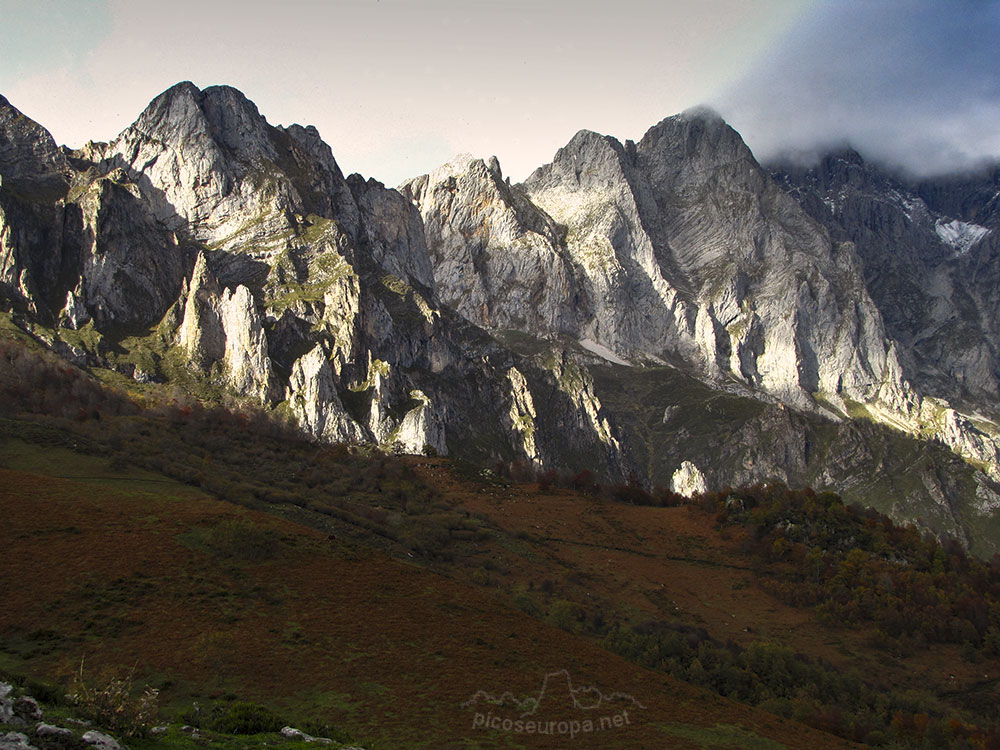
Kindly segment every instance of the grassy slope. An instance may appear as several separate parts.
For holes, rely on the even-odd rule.
[[[9,439],[2,446],[0,546],[6,551],[0,590],[1,666],[54,678],[65,677],[84,654],[91,665],[139,665],[139,672],[163,688],[164,701],[176,705],[234,694],[271,704],[294,715],[318,718],[390,747],[505,747],[510,737],[471,729],[474,712],[459,705],[478,690],[533,692],[546,672],[567,668],[576,681],[631,693],[647,708],[616,740],[637,748],[739,746],[781,747],[834,746],[845,744],[802,726],[720,698],[631,664],[588,642],[522,613],[491,592],[283,519],[216,500],[188,486],[151,473],[113,468],[106,459]],[[576,736],[572,747],[607,747],[607,738]],[[234,528],[253,545],[227,545]]]
[[[778,565],[763,569],[744,551],[747,529],[716,526],[713,515],[692,506],[658,508],[628,505],[564,490],[539,491],[536,484],[469,494],[460,482],[451,482],[439,473],[437,481],[453,502],[483,516],[512,539],[499,564],[480,561],[496,571],[484,583],[532,599],[541,612],[551,611],[552,602],[564,598],[590,610],[602,610],[605,619],[637,622],[662,619],[707,629],[714,638],[746,646],[761,640],[777,642],[845,671],[855,669],[867,680],[887,688],[915,687],[949,699],[955,708],[976,704],[1000,704],[1000,663],[964,661],[957,646],[941,643],[899,658],[871,645],[871,631],[863,628],[832,628],[820,622],[810,609],[791,606],[772,596],[760,583],[787,571]]]

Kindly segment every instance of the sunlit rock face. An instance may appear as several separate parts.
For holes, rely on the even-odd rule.
[[[530,203],[523,190],[504,181],[497,160],[486,161],[463,155],[429,174],[404,183],[399,190],[419,207],[427,237],[435,283],[442,300],[471,321],[485,327],[501,329],[575,331],[578,306],[572,304],[577,293],[571,259],[562,246],[559,227],[546,214]]]
[[[860,413],[915,435],[933,436],[971,460],[986,463],[996,477],[997,432],[988,420],[948,419],[952,402],[970,392],[981,401],[996,394],[996,356],[985,298],[964,319],[957,314],[955,270],[989,246],[992,229],[968,221],[944,217],[859,161],[828,158],[822,173],[769,173],[758,164],[737,133],[712,113],[697,111],[669,118],[650,129],[637,145],[583,130],[521,186],[503,182],[499,164],[462,156],[401,188],[421,211],[441,298],[471,321],[488,328],[528,330],[541,336],[566,335],[619,361],[677,364],[713,382],[838,419]],[[948,335],[958,331],[961,342],[944,355]]]
[[[888,346],[879,312],[865,291],[852,247],[834,244],[820,226],[774,184],[733,130],[712,114],[697,113],[665,119],[635,145],[584,130],[519,187],[503,183],[497,164],[464,157],[402,186],[423,215],[440,295],[467,318],[485,327],[527,329],[540,334],[567,334],[599,345],[624,358],[640,362],[681,362],[710,378],[737,382],[808,409],[816,393],[870,400],[886,368]]]
[[[64,154],[48,133],[5,102],[0,103],[0,248],[0,278],[6,302],[58,331],[88,327],[120,349],[150,347],[154,366],[121,364],[144,379],[166,380],[177,361],[211,387],[269,407],[284,407],[305,431],[322,440],[377,444],[392,451],[448,453],[456,450],[482,461],[527,459],[541,465],[569,465],[584,454],[602,474],[627,474],[617,442],[592,395],[560,393],[550,370],[518,356],[441,304],[421,215],[408,196],[355,174],[346,179],[314,127],[272,127],[245,96],[231,87],[199,88],[184,82],[161,94],[115,141]],[[553,424],[529,428],[530,403],[541,392]],[[99,347],[88,355],[97,364],[112,366]]]
[[[997,476],[998,435],[995,403],[1000,393],[1000,343],[997,251],[1000,220],[1000,173],[995,169],[978,174],[913,182],[887,173],[864,160],[857,152],[847,149],[828,154],[811,167],[778,165],[771,167],[774,180],[829,232],[833,239],[854,245],[865,286],[880,311],[894,356],[873,407],[886,421],[896,419],[907,431],[934,437],[964,456],[987,465],[991,474]]]
[[[691,498],[706,492],[707,488],[704,476],[695,464],[685,460],[673,474],[671,484],[672,492]]]

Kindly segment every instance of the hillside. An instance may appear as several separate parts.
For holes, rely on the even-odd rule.
[[[137,665],[143,677],[160,688],[168,706],[238,695],[343,727],[382,746],[507,746],[502,734],[491,739],[469,729],[474,715],[460,704],[479,690],[509,689],[530,694],[546,672],[567,669],[575,681],[638,695],[652,720],[630,724],[626,742],[635,747],[658,747],[670,736],[772,736],[791,748],[813,742],[807,729],[726,701],[639,667],[528,615],[465,579],[465,554],[451,565],[407,562],[377,549],[392,542],[360,526],[312,512],[298,522],[284,518],[304,512],[293,504],[257,504],[254,510],[219,500],[193,486],[123,463],[121,455],[90,455],[69,449],[75,441],[80,449],[88,431],[8,419],[3,447],[3,544],[9,562],[4,566],[2,603],[3,667],[59,679],[84,656],[93,669]],[[355,460],[309,445],[301,447],[322,470],[345,472]],[[406,472],[411,464],[382,460],[385,496],[404,487],[396,472]],[[286,447],[246,433],[237,439],[247,447],[284,452]],[[378,530],[392,505],[365,508]],[[448,520],[465,513],[461,505],[438,503]],[[436,462],[416,469],[451,472],[450,466]],[[178,429],[163,420],[144,418],[162,430]],[[434,522],[432,529],[448,535],[448,526]],[[607,746],[581,737],[582,746]]]
[[[94,669],[137,667],[142,680],[160,688],[165,711],[191,718],[191,706],[248,699],[346,731],[379,747],[609,746],[606,733],[544,743],[478,727],[476,714],[513,715],[484,701],[509,689],[519,702],[555,685],[595,686],[629,722],[603,730],[630,747],[848,747],[845,738],[908,747],[987,747],[997,698],[1000,571],[881,519],[847,510],[832,496],[758,488],[706,495],[695,505],[666,490],[649,495],[639,486],[598,487],[590,474],[533,476],[523,464],[511,467],[516,478],[446,458],[394,456],[306,441],[257,412],[205,407],[168,395],[112,390],[9,332],[2,359],[4,548],[7,552],[0,597],[1,669],[48,679],[66,679],[83,655]],[[922,612],[930,631],[891,630],[878,607],[827,614],[818,604],[852,564],[880,602],[891,589],[905,598],[909,583],[886,572],[925,569],[946,623],[943,632]],[[587,709],[544,696],[537,715],[570,721]]]

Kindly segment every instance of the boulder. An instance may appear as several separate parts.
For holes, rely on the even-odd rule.
[[[45,737],[49,736],[58,737],[66,737],[72,735],[72,731],[66,728],[61,727],[49,724],[43,722],[39,722],[36,727],[35,734],[40,737]]]
[[[13,706],[14,702],[9,696],[13,689],[12,685],[0,682],[0,724],[8,724],[14,716]]]
[[[21,733],[9,732],[10,733],[0,734],[0,750],[38,750],[32,745],[31,745],[27,736]]]
[[[309,743],[315,742],[326,745],[332,744],[332,740],[328,738],[316,737],[307,734],[296,728],[285,726],[279,731],[286,739],[302,741]]]
[[[95,730],[90,730],[84,734],[82,738],[84,742],[95,747],[98,750],[123,750],[123,746],[111,736]]]

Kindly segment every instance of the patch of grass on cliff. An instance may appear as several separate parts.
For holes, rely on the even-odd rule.
[[[281,283],[275,282],[275,288],[267,306],[279,317],[284,311],[300,302],[311,303],[321,301],[329,290],[343,279],[356,274],[352,266],[333,249],[316,255],[309,264],[308,279],[302,282],[288,281]]]
[[[67,343],[90,353],[97,354],[100,350],[103,336],[95,327],[93,321],[88,321],[86,324],[75,330],[63,328],[58,330],[57,334],[59,338]]]

